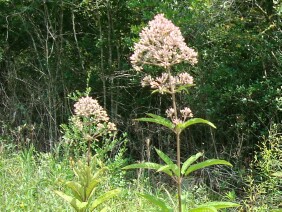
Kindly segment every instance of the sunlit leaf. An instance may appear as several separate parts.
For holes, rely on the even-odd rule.
[[[272,176],[278,177],[282,178],[282,172],[281,171],[279,172],[273,173]]]
[[[207,202],[209,203],[202,204],[198,207],[213,207],[217,209],[221,209],[233,207],[239,207],[240,205],[236,203],[230,202]]]
[[[80,183],[72,181],[68,181],[67,183],[66,181],[66,186],[71,189],[72,192],[75,197],[76,198],[81,201],[83,201],[85,199],[84,195],[84,191],[82,185]]]
[[[90,211],[92,211],[99,205],[112,198],[120,193],[122,191],[119,189],[115,189],[110,191],[109,191],[105,193],[99,197],[95,199],[90,208]]]
[[[161,116],[156,115],[154,114],[148,113],[147,115],[151,117],[152,118],[142,118],[134,119],[138,121],[149,122],[156,123],[164,126],[172,130],[174,128],[174,124],[169,120]]]
[[[82,202],[75,198],[67,195],[64,193],[60,191],[53,191],[57,194],[70,204],[76,211],[80,211],[86,209],[88,203],[86,202]]]
[[[175,164],[171,164],[169,165],[165,165],[161,167],[156,171],[159,172],[166,172],[164,173],[171,171],[177,176],[180,176],[180,174],[178,166]]]
[[[146,199],[153,204],[159,207],[160,207],[162,212],[173,212],[173,209],[169,206],[166,204],[166,202],[154,196],[147,194],[137,194],[140,196]]]
[[[189,119],[189,120],[183,123],[177,124],[176,129],[180,130],[181,131],[192,125],[197,124],[206,124],[214,128],[216,128],[216,126],[214,124],[207,120],[199,118],[192,118],[194,119]]]
[[[133,164],[127,166],[121,169],[134,169],[139,168],[152,169],[157,170],[161,168],[162,166],[163,168],[163,165],[155,163],[147,162],[143,163]],[[164,170],[161,172],[163,172],[169,175],[169,176],[173,176],[172,171],[168,170]]]
[[[214,207],[200,206],[199,207],[192,209],[191,209],[187,212],[217,212],[217,209]]]
[[[197,154],[192,156],[185,161],[182,166],[181,170],[181,174],[184,174],[189,166],[197,160],[202,156],[203,156],[203,153],[199,152],[201,153],[197,153]]]
[[[169,156],[168,156],[160,150],[159,150],[155,148],[156,151],[159,156],[167,165],[171,165],[174,164],[172,160],[171,160]]]
[[[91,197],[92,196],[94,192],[96,187],[100,181],[101,180],[93,179],[89,182],[89,183],[86,189],[86,197],[87,199]]]
[[[175,164],[173,162],[165,153],[160,150],[156,148],[155,148],[157,153],[160,157],[167,165],[162,167],[157,170],[157,172],[162,172],[160,171],[167,173],[165,172],[171,170],[176,176],[180,176],[180,172],[178,166]]]
[[[183,85],[178,87],[175,91],[178,93],[179,92],[185,91],[186,93],[190,93],[189,92],[188,88],[194,86],[193,84],[186,84],[188,85]]]
[[[204,168],[209,166],[216,165],[225,165],[232,166],[232,164],[227,161],[223,160],[215,159],[210,159],[190,166],[185,173],[186,176],[192,172],[196,171],[196,170]]]

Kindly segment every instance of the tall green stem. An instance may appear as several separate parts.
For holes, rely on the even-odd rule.
[[[177,178],[178,194],[178,198],[179,212],[183,211],[182,210],[181,205],[182,205],[181,200],[181,192],[182,194],[181,187],[181,182],[182,184],[181,175],[181,170],[180,172],[181,168],[180,151],[180,133],[176,133],[177,147],[177,165],[179,168],[179,176]]]
[[[90,166],[91,152],[91,142],[92,141],[88,140],[88,147],[87,158],[87,162],[88,166]]]
[[[180,142],[180,134],[179,132],[175,132],[176,136],[177,146],[177,165],[179,169],[179,176],[177,177],[177,181],[178,199],[178,211],[181,212],[182,212],[181,204],[182,206],[181,199],[181,192],[182,194],[181,187],[181,165]],[[168,75],[171,89],[172,100],[172,104],[174,111],[174,115],[177,120],[178,116],[176,102],[175,88],[171,81],[171,77],[170,68],[167,68]]]

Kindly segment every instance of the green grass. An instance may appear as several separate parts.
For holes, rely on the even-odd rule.
[[[31,148],[31,149],[18,152],[14,151],[5,151],[0,152],[0,207],[0,211],[73,211],[73,209],[62,199],[54,193],[54,190],[60,190],[68,192],[63,186],[63,181],[73,179],[74,175],[68,158],[59,158],[50,153],[38,153]],[[107,202],[107,206],[114,212],[129,211],[155,211],[154,207],[145,200],[137,196],[137,191],[144,191],[146,186],[135,180],[126,182],[116,182],[112,183],[108,180],[102,185],[102,189],[106,190],[119,184],[122,185],[122,193],[117,197]]]
[[[71,180],[75,178],[71,165],[69,155],[62,156],[57,153],[43,153],[35,151],[33,147],[25,150],[17,151],[13,148],[0,149],[0,211],[6,212],[31,211],[75,211],[53,191],[58,190],[68,193],[71,192],[64,187],[64,181]],[[149,177],[147,170],[142,170],[140,174],[136,178],[136,170],[127,171],[125,176],[119,167],[124,167],[123,161],[112,165],[115,171],[106,175],[97,193],[98,196],[106,191],[117,188],[123,190],[118,196],[108,201],[105,205],[113,212],[140,212],[144,211],[148,212],[160,210],[143,198],[137,195],[137,193],[146,193],[151,194],[163,199],[173,207],[176,208],[176,191],[174,183],[170,181],[164,176],[150,172]],[[226,201],[226,195],[219,194],[215,195],[205,184],[194,184],[193,177],[185,180],[183,184],[183,194],[184,202],[191,207],[213,200]],[[237,202],[241,200],[235,196],[233,201]],[[229,209],[225,211],[238,211],[235,209]],[[83,158],[78,159],[83,160]]]
[[[71,211],[69,206],[59,199],[53,192],[54,189],[60,189],[58,179],[63,178],[70,178],[72,175],[72,171],[66,163],[66,161],[56,162],[52,155],[47,153],[41,153],[36,156],[32,154],[28,155],[23,152],[19,153],[2,153],[0,157],[0,190],[2,194],[0,196],[0,211]]]

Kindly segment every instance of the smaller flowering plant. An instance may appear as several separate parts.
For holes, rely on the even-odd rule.
[[[71,145],[76,146],[82,146],[83,149],[87,148],[88,163],[89,165],[91,154],[91,144],[95,141],[99,141],[101,137],[104,141],[104,138],[113,138],[117,129],[115,124],[109,121],[109,118],[107,113],[99,104],[97,100],[91,97],[88,96],[84,97],[80,97],[74,105],[74,115],[70,118],[70,122],[69,126],[65,125],[61,125],[65,133],[64,139]],[[87,145],[87,147],[84,147],[84,144]]]
[[[117,130],[115,124],[111,122],[109,122],[109,118],[106,111],[100,106],[97,100],[87,96],[88,97],[83,97],[78,100],[74,105],[74,112],[75,114],[73,118],[74,122],[74,123],[77,127],[83,131],[83,128],[86,128],[88,138],[87,140],[92,137],[92,139],[95,139],[99,137],[113,132]]]

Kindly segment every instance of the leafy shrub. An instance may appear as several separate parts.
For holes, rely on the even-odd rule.
[[[281,132],[282,126],[281,124],[277,125],[273,125],[270,130],[268,137],[264,139],[259,147],[259,150],[256,154],[252,164],[253,171],[247,178],[248,185],[247,192],[247,196],[245,200],[245,206],[248,211],[268,211],[272,209],[282,208],[282,179],[276,174],[282,172],[282,136]]]

